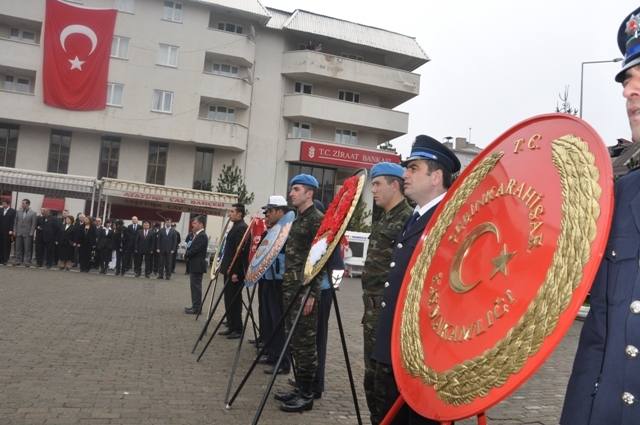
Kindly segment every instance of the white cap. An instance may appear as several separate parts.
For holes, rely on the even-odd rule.
[[[267,205],[266,205],[261,208],[266,209],[274,207],[280,207],[287,206],[287,202],[285,198],[283,196],[279,195],[271,195],[269,198]]]

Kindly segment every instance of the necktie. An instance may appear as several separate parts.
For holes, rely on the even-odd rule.
[[[419,220],[420,216],[419,212],[415,211],[413,215],[410,224],[411,225],[415,224],[418,220]]]

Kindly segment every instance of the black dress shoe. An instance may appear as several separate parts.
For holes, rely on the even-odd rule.
[[[277,374],[280,375],[284,375],[289,374],[290,371],[290,367],[282,367],[282,366],[278,369]],[[264,369],[264,373],[267,374],[272,375],[274,371],[275,366],[272,367]]]
[[[274,365],[276,363],[267,355],[263,355],[258,359],[257,363],[260,364],[270,365]]]
[[[310,410],[312,410],[313,406],[314,399],[312,393],[307,393],[301,392],[298,396],[284,403],[280,406],[280,410],[287,412],[300,412]]]
[[[241,333],[236,331],[233,331],[225,337],[228,339],[237,339],[241,338]]]
[[[227,329],[218,333],[220,334],[218,335],[226,336],[230,335],[233,331],[231,329]]]
[[[163,276],[161,276],[161,275],[156,278],[160,280],[164,279]]]
[[[287,402],[297,397],[298,397],[299,392],[297,388],[292,389],[294,390],[288,391],[278,391],[274,393],[274,399],[278,401],[285,402]]]
[[[191,307],[185,307],[184,309],[184,313],[192,315],[199,314],[199,309],[198,309]]]

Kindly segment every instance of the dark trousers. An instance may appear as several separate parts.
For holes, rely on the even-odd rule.
[[[157,254],[159,258],[158,273],[159,277],[163,277],[163,274],[167,279],[171,277],[172,270],[172,254],[168,252],[164,253],[160,252],[162,253]]]
[[[260,279],[258,283],[257,294],[258,292],[258,306],[259,328],[260,333],[258,336],[258,340],[262,342],[266,342],[268,338],[271,334],[273,329],[274,324],[270,323],[267,314],[267,308],[266,301],[264,293],[265,284],[266,280]]]
[[[80,271],[85,272],[89,272],[90,268],[91,253],[92,249],[93,248],[89,247],[83,245],[79,249],[79,259]]]
[[[109,267],[112,257],[112,251],[108,249],[107,249],[100,252],[100,272],[104,274],[106,273]]]
[[[177,247],[176,249],[172,255],[172,261],[171,272],[174,273],[175,273],[175,270],[177,258]]]
[[[159,270],[160,258],[160,254],[155,252],[154,251],[151,255],[151,258],[153,273],[157,273],[155,274],[162,272]]]
[[[227,321],[229,329],[236,332],[241,333],[243,328],[242,317],[242,290],[244,286],[243,281],[235,282],[231,282],[231,276],[225,276],[225,283],[229,282],[226,287],[224,294],[225,309],[227,314]]]
[[[7,234],[0,234],[0,264],[4,264],[8,262],[10,256],[11,246],[11,235]]]
[[[136,254],[132,251],[124,250],[123,253],[123,266],[124,272],[128,271],[132,269],[133,266],[135,270],[135,263],[134,258]]]
[[[37,266],[42,267],[44,263],[45,244],[44,243],[41,239],[37,239],[35,242],[35,250],[36,262]]]
[[[132,255],[132,259],[134,272],[136,275],[140,275],[142,266],[143,254],[137,253],[133,253]]]
[[[275,362],[283,349],[285,340],[285,324],[281,324],[279,331],[275,329],[282,319],[284,311],[282,291],[282,280],[265,280],[260,283],[263,287],[263,298],[265,306],[265,323],[268,329],[264,329],[261,321],[260,325],[261,335],[265,343],[271,339],[271,343],[267,347],[267,355]],[[286,353],[283,359],[282,368],[289,368],[290,358],[289,353]]]
[[[203,273],[190,273],[190,288],[191,292],[192,308],[197,311],[201,309],[202,299],[202,285]]]
[[[318,359],[318,366],[313,386],[314,392],[319,393],[324,392],[324,382],[326,358],[329,321],[332,303],[332,289],[331,288],[320,291],[320,298],[318,308],[318,317],[316,338]]]
[[[139,261],[140,263],[139,270],[141,270],[142,259],[143,261],[144,259],[144,273],[146,277],[150,276],[152,272],[153,264],[153,254],[142,254]],[[140,274],[139,272],[136,274]]]
[[[115,271],[116,275],[120,274],[124,275],[125,271],[124,262],[124,255],[122,251],[118,249],[117,251],[116,249],[116,267]]]
[[[47,268],[53,267],[56,263],[56,246],[55,242],[47,242],[43,244],[44,246],[44,256],[43,260]]]

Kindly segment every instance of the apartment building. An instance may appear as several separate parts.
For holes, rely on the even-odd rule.
[[[251,210],[256,211],[271,193],[285,194],[289,177],[301,171],[315,175],[321,183],[320,198],[329,203],[342,181],[356,170],[382,160],[398,160],[395,155],[378,150],[377,146],[408,132],[408,115],[393,109],[419,94],[420,76],[412,71],[429,60],[414,38],[403,35],[301,10],[289,12],[263,7],[257,0],[85,0],[68,2],[86,7],[112,7],[118,9],[110,59],[106,110],[80,112],[49,107],[43,103],[42,78],[44,0],[9,0],[0,2],[0,166],[39,172],[41,176],[67,175],[71,178],[112,179],[134,185],[152,185],[209,191],[214,188],[223,165],[234,163],[242,169],[248,189],[257,195]],[[35,188],[29,192],[35,209],[44,204],[74,211],[89,210],[88,196],[75,198],[66,192],[46,197]],[[122,197],[107,210],[114,217],[125,218],[135,209],[144,207]],[[0,188],[17,199],[16,189],[3,185],[0,172]],[[94,202],[104,202],[105,193],[96,192]]]

